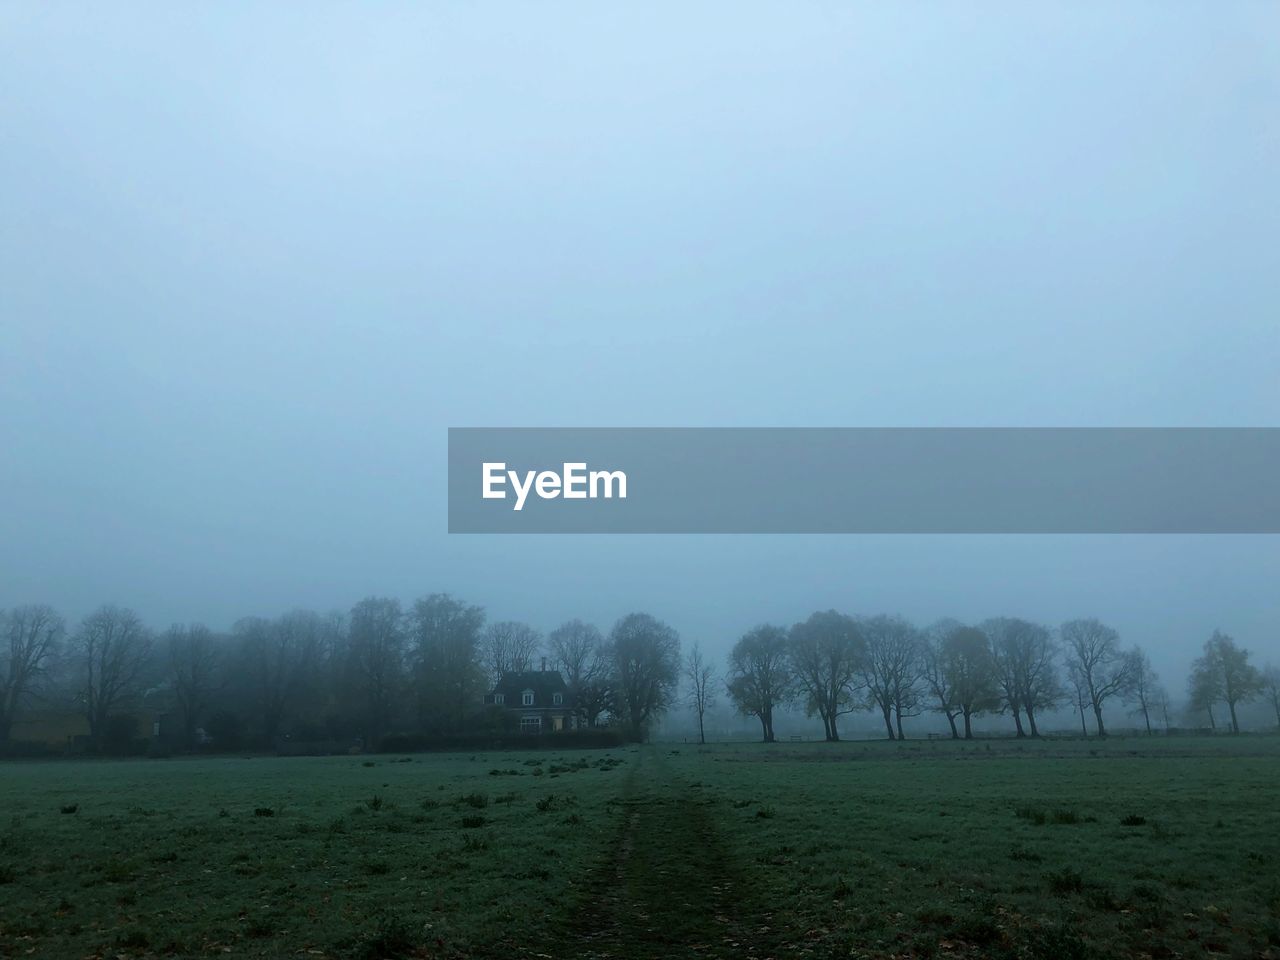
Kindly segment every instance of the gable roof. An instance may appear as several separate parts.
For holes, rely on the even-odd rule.
[[[522,695],[527,689],[534,692],[534,707],[549,707],[554,705],[554,694],[558,693],[562,694],[562,702],[559,706],[567,706],[569,701],[566,684],[559,671],[555,670],[513,672],[504,674],[489,695],[488,701],[493,702],[496,695],[502,694],[506,707],[522,707]]]

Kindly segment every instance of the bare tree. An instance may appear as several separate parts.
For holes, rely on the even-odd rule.
[[[1236,706],[1255,697],[1263,690],[1263,679],[1258,670],[1248,662],[1250,651],[1238,646],[1230,636],[1216,630],[1205,644],[1203,656],[1196,661],[1192,676],[1192,692],[1205,697],[1207,690],[1217,692],[1228,707],[1231,733],[1240,733]],[[1203,692],[1197,686],[1197,682],[1205,688]]]
[[[794,685],[788,654],[787,631],[778,626],[762,625],[743,635],[735,644],[730,654],[726,688],[730,698],[740,713],[758,718],[761,723],[763,742],[774,742],[773,715],[775,709],[792,697]]]
[[[167,655],[168,674],[180,720],[184,746],[190,747],[194,743],[196,729],[202,715],[207,710],[218,687],[217,669],[220,650],[211,631],[201,623],[186,626],[174,625],[165,633],[163,640]]]
[[[647,614],[634,613],[620,619],[611,632],[610,645],[613,652],[617,694],[616,705],[623,723],[630,736],[637,741],[644,739],[652,722],[671,704],[677,688],[680,660],[679,636],[670,626]]]
[[[134,611],[105,604],[83,620],[75,639],[77,657],[81,680],[81,698],[94,747],[101,750],[105,743],[109,717],[137,696],[152,648],[152,637]]]
[[[1280,667],[1268,663],[1262,672],[1262,689],[1266,698],[1271,705],[1276,715],[1277,725],[1280,725]]]
[[[358,602],[351,611],[348,630],[348,645],[351,669],[358,682],[363,702],[363,731],[366,742],[372,747],[386,731],[393,715],[395,702],[403,683],[404,649],[404,618],[398,599],[370,597]]]
[[[583,724],[589,727],[595,726],[601,716],[610,709],[612,694],[612,656],[599,630],[595,627],[576,619],[565,623],[548,635],[548,647],[553,666],[562,673],[576,713]]]
[[[946,667],[946,652],[945,643],[947,636],[961,627],[958,622],[948,618],[939,621],[924,630],[922,635],[921,656],[921,670],[922,678],[930,694],[938,703],[933,709],[946,717],[953,740],[960,738],[956,720],[960,715],[953,679]]]
[[[837,722],[839,716],[856,708],[855,694],[859,688],[858,662],[862,654],[863,643],[856,621],[851,617],[831,610],[812,614],[805,622],[794,625],[789,632],[788,651],[791,674],[799,688],[807,695],[806,705],[810,717],[816,712],[823,720],[825,740],[839,741]]]
[[[1222,700],[1223,696],[1221,676],[1214,668],[1211,660],[1201,657],[1196,660],[1188,677],[1188,690],[1187,713],[1193,717],[1196,724],[1202,723],[1201,714],[1207,714],[1211,729],[1216,730],[1216,718],[1214,712],[1214,705]]]
[[[1132,684],[1127,693],[1127,700],[1135,705],[1134,713],[1143,716],[1147,736],[1152,734],[1151,713],[1157,706],[1156,699],[1158,691],[1158,676],[1152,668],[1149,658],[1140,647],[1135,646],[1129,653]]]
[[[1160,714],[1164,728],[1165,733],[1169,734],[1170,724],[1169,718],[1170,702],[1168,693],[1165,687],[1160,684],[1156,684],[1154,688],[1154,703]]]
[[[972,722],[975,717],[998,708],[1000,703],[999,693],[995,683],[989,645],[986,635],[978,628],[956,625],[943,637],[939,652],[940,668],[958,714],[963,720],[963,737],[972,740]]]
[[[525,672],[531,670],[542,644],[541,634],[529,625],[513,621],[503,621],[490,624],[482,633],[480,643],[480,657],[488,673],[491,684],[497,684],[505,674],[513,672]]]
[[[415,690],[420,726],[435,732],[451,732],[462,728],[471,712],[482,696],[486,676],[478,661],[478,646],[485,615],[481,607],[466,604],[447,594],[434,594],[417,600],[410,615],[410,630]]]
[[[14,721],[27,698],[44,675],[64,632],[64,620],[48,605],[26,605],[17,607],[7,614],[0,612],[0,684],[0,744],[8,742]]]
[[[1103,716],[1103,707],[1108,699],[1126,696],[1133,683],[1133,660],[1120,649],[1118,632],[1094,619],[1080,619],[1064,623],[1061,628],[1062,639],[1068,655],[1077,668],[1095,717],[1098,735],[1105,738],[1106,732]]]
[[[274,620],[258,617],[243,618],[233,625],[232,631],[246,684],[246,690],[256,716],[260,740],[273,743],[286,717],[300,704],[320,660],[322,631],[320,618],[313,612],[301,610],[286,614]]]
[[[1037,711],[1051,709],[1062,700],[1063,692],[1057,671],[1055,648],[1049,628],[1019,618],[992,618],[981,625],[990,642],[994,674],[1005,707],[1013,716],[1017,737],[1027,735],[1021,719],[1025,714],[1032,737],[1039,737]]]
[[[865,654],[859,659],[858,668],[862,686],[866,689],[869,703],[881,710],[889,740],[903,738],[902,719],[919,704],[919,681],[921,673],[920,644],[917,631],[902,617],[876,616],[862,621],[859,626],[865,642]]]
[[[1077,711],[1081,726],[1083,737],[1087,738],[1086,712],[1089,702],[1087,684],[1078,663],[1073,659],[1069,659],[1067,663],[1067,676],[1073,692],[1073,705]]]
[[[685,679],[688,685],[687,702],[694,711],[697,718],[700,744],[706,744],[704,720],[706,712],[715,705],[714,685],[715,673],[714,666],[704,658],[699,645],[696,641],[692,646],[684,662]]]

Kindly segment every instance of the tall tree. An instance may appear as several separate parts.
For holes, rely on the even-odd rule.
[[[1094,619],[1080,619],[1064,623],[1061,628],[1061,636],[1068,656],[1078,670],[1095,717],[1097,732],[1100,737],[1106,737],[1103,709],[1107,699],[1126,696],[1133,683],[1133,660],[1120,649],[1118,632]]]
[[[1216,730],[1216,719],[1213,706],[1223,699],[1222,680],[1211,659],[1202,657],[1194,661],[1188,680],[1188,689],[1187,712],[1193,717],[1196,724],[1202,723],[1201,714],[1208,715],[1211,730]]]
[[[218,686],[218,661],[220,649],[212,632],[203,624],[175,625],[164,634],[163,643],[167,656],[167,669],[182,732],[183,746],[188,747],[194,744],[196,730],[201,718],[210,705]]]
[[[1262,672],[1262,688],[1266,698],[1275,712],[1277,725],[1280,726],[1280,667],[1268,663]]]
[[[678,685],[680,662],[680,642],[677,632],[666,624],[647,614],[634,613],[621,618],[610,633],[610,644],[614,657],[617,708],[628,735],[639,742],[645,738],[653,721],[670,705]]]
[[[707,712],[715,703],[714,687],[715,671],[713,664],[704,657],[699,644],[695,641],[684,661],[684,677],[688,686],[686,698],[688,704],[694,711],[697,719],[700,744],[706,744],[704,719]]]
[[[1204,653],[1193,669],[1193,678],[1198,671],[1209,676],[1211,686],[1221,694],[1221,698],[1228,706],[1230,729],[1233,734],[1240,733],[1236,705],[1254,698],[1262,691],[1263,685],[1262,677],[1257,668],[1249,663],[1250,652],[1236,644],[1230,636],[1216,630],[1204,646]]]
[[[865,653],[857,662],[862,686],[866,689],[869,703],[880,710],[889,740],[903,738],[902,720],[919,703],[919,682],[921,674],[920,642],[918,632],[902,617],[880,615],[863,620],[859,625],[865,644]]]
[[[937,704],[933,709],[946,717],[953,740],[960,736],[955,719],[961,715],[956,699],[954,685],[946,664],[946,637],[961,626],[956,620],[944,619],[925,629],[922,634],[921,659],[922,678],[930,694]]]
[[[105,604],[83,619],[75,639],[81,686],[80,694],[93,743],[98,751],[104,747],[110,717],[140,693],[140,688],[152,649],[152,636],[132,610]]]
[[[416,601],[410,616],[415,691],[420,722],[424,728],[438,732],[451,732],[462,728],[474,707],[481,699],[485,682],[485,674],[478,657],[479,640],[485,617],[483,609],[463,602],[446,594],[433,594]]]
[[[1017,618],[995,618],[985,622],[982,628],[989,638],[996,678],[1004,705],[1014,717],[1017,737],[1026,736],[1021,717],[1026,717],[1031,737],[1038,737],[1037,712],[1054,708],[1062,700],[1063,691],[1056,664],[1056,652],[1050,630],[1044,626]]]
[[[994,676],[994,672],[987,636],[979,628],[957,625],[943,636],[940,650],[941,670],[958,714],[963,718],[963,737],[972,740],[972,722],[975,717],[999,708],[1000,699]]]
[[[528,624],[512,621],[504,621],[491,624],[482,631],[480,646],[480,656],[491,684],[495,686],[504,674],[512,672],[525,672],[531,670],[542,645],[542,635]]]
[[[359,602],[353,607],[349,617],[348,646],[352,673],[358,684],[363,702],[363,732],[366,743],[373,747],[387,730],[394,713],[395,702],[403,684],[404,648],[404,618],[399,601],[392,598],[369,597]]]
[[[319,666],[322,649],[322,628],[320,616],[310,611],[300,610],[285,614],[274,620],[258,617],[241,618],[232,629],[249,698],[256,718],[258,738],[267,745],[275,741],[285,720],[305,702],[305,695]]]
[[[726,680],[726,689],[732,702],[742,715],[757,717],[762,726],[762,739],[767,743],[775,741],[773,718],[775,709],[790,699],[795,688],[788,651],[787,631],[777,626],[761,625],[743,635],[735,644],[731,652]]]
[[[1078,713],[1082,731],[1082,736],[1087,739],[1088,735],[1086,720],[1086,712],[1089,703],[1087,685],[1080,667],[1076,660],[1072,658],[1067,660],[1067,676],[1073,692],[1073,705]]]
[[[1159,690],[1158,677],[1152,667],[1148,655],[1139,647],[1135,646],[1128,655],[1131,659],[1132,684],[1127,694],[1128,701],[1134,705],[1134,713],[1142,716],[1147,736],[1152,735],[1151,713],[1157,706],[1157,698]]]
[[[28,697],[45,674],[64,632],[63,619],[48,605],[25,605],[16,608],[6,614],[0,611],[0,745],[9,740],[13,724]]]
[[[799,689],[805,694],[807,711],[811,717],[816,712],[823,720],[825,741],[839,741],[837,717],[853,710],[856,704],[855,695],[859,687],[858,661],[863,654],[863,642],[856,622],[852,617],[831,610],[812,614],[807,620],[792,627],[787,638],[790,673]]]
[[[595,726],[600,716],[609,709],[612,695],[612,656],[599,630],[594,626],[575,619],[563,624],[548,635],[548,648],[553,666],[561,672],[576,713],[583,724],[589,727]]]

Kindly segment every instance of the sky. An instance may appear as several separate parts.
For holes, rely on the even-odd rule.
[[[716,654],[757,622],[793,623],[817,609],[900,613],[919,622],[1016,614],[1048,623],[1096,615],[1147,648],[1174,688],[1210,631],[1221,627],[1264,658],[1280,659],[1280,544],[1275,536],[451,536],[446,533],[445,436],[449,426],[1277,426],[1280,412],[1280,7],[1269,3],[807,4],[49,4],[0,2],[0,605],[51,602],[73,621],[106,600],[135,607],[153,626],[195,619],[223,629],[241,615],[347,607],[364,596],[449,592],[545,630],[572,616],[607,626],[633,609],[651,612]]]

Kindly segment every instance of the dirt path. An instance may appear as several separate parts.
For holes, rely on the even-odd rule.
[[[710,958],[767,958],[773,955],[764,942],[769,938],[769,918],[754,909],[714,823],[716,801],[700,787],[676,778],[658,747],[644,750],[639,763],[629,772],[624,794],[622,826],[611,857],[593,880],[595,894],[574,924],[572,946],[566,942],[563,955],[584,960],[668,960],[679,957]]]

